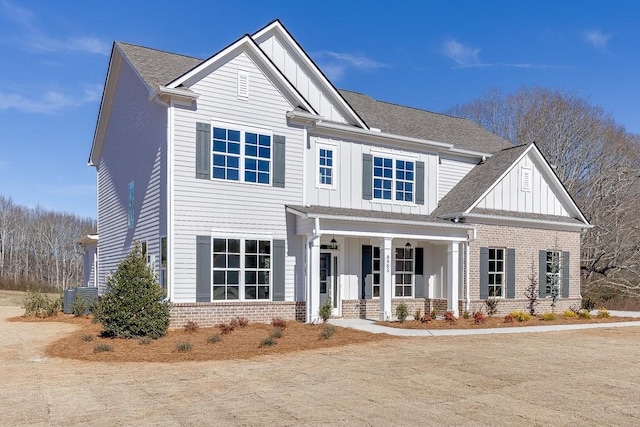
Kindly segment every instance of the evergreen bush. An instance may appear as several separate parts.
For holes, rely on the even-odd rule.
[[[118,266],[114,274],[107,279],[108,291],[101,301],[96,307],[94,321],[102,323],[105,335],[115,337],[130,338],[143,337],[158,338],[165,335],[169,324],[169,303],[163,300],[164,294],[157,282],[154,274],[146,262],[145,256],[142,254],[140,242],[137,242],[129,254]]]

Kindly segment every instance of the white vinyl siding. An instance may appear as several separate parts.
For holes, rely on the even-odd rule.
[[[449,157],[441,156],[439,160],[438,171],[438,201],[444,197],[468,172],[476,166],[479,161],[478,159],[459,157]]]
[[[565,216],[569,216],[563,204],[545,178],[541,173],[536,161],[531,158],[531,153],[522,158],[509,172],[480,202],[477,207],[481,208],[529,213]],[[522,170],[531,170],[530,185],[530,191],[522,191]]]
[[[148,101],[149,91],[127,63],[115,59],[110,78],[117,78],[117,85],[105,135],[103,147],[97,168],[98,176],[98,232],[102,232],[98,242],[99,262],[98,284],[101,292],[105,291],[106,277],[115,271],[119,262],[127,255],[136,240],[149,241],[148,252],[159,257],[160,236],[166,234],[166,193],[161,190],[166,180],[166,107]],[[129,206],[129,182],[135,182],[133,202],[134,227],[128,228]],[[119,62],[122,66],[117,70]]]
[[[175,302],[195,302],[196,246],[196,235],[223,235],[240,229],[249,236],[269,232],[269,239],[286,239],[288,247],[296,244],[296,251],[287,249],[286,253],[297,254],[285,258],[285,300],[292,301],[296,295],[302,299],[301,288],[294,296],[294,277],[302,272],[303,261],[299,258],[303,252],[301,238],[287,230],[287,215],[283,205],[302,205],[303,131],[287,125],[286,113],[294,107],[261,71],[247,53],[242,52],[192,86],[192,90],[200,95],[196,109],[175,107],[174,140],[175,151],[174,216],[174,274],[173,293]],[[285,188],[222,180],[204,180],[195,178],[196,122],[229,123],[245,124],[260,129],[270,129],[273,135],[280,135],[286,137],[286,177]],[[238,67],[248,72],[251,85],[250,102],[239,100],[236,91]]]

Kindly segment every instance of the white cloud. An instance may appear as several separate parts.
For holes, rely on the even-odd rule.
[[[388,67],[388,65],[366,57],[344,53],[329,51],[320,51],[312,54],[318,61],[322,70],[329,79],[333,81],[339,81],[349,69],[370,70]]]
[[[66,39],[61,39],[49,36],[39,29],[34,23],[36,21],[35,16],[30,10],[13,4],[6,0],[0,0],[0,14],[16,24],[23,32],[18,33],[11,43],[18,44],[31,51],[40,52],[59,52],[70,51],[108,55],[110,52],[110,44],[96,38],[88,36],[83,36],[73,37]]]
[[[71,94],[53,90],[44,92],[40,97],[34,97],[15,92],[9,93],[0,91],[0,111],[8,110],[12,109],[18,111],[28,113],[53,114],[68,109],[80,106],[87,103],[95,102],[100,100],[102,91],[100,85],[96,85],[84,89],[82,93],[78,94]]]
[[[444,42],[443,49],[444,54],[459,65],[462,66],[475,66],[480,65],[479,54],[481,50],[480,48],[473,48],[462,44],[453,39],[449,39]]]
[[[605,34],[600,31],[592,30],[593,31],[588,31],[584,33],[584,37],[586,41],[593,45],[593,47],[597,49],[602,51],[606,51],[608,43],[612,36],[608,34]]]

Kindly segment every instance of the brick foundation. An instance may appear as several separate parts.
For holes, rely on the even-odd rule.
[[[305,321],[305,302],[221,302],[219,303],[175,303],[171,305],[170,328],[180,328],[189,321],[195,322],[202,327],[209,327],[224,323],[235,317],[246,317],[250,322],[261,323],[270,323],[275,316],[286,320]]]

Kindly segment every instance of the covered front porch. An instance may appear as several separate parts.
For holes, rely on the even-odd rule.
[[[304,238],[304,297],[307,323],[319,320],[319,307],[328,300],[332,307],[332,315],[336,317],[361,318],[387,320],[395,317],[395,307],[403,301],[408,307],[411,316],[418,307],[424,313],[434,308],[459,314],[461,300],[468,301],[467,262],[468,243],[474,236],[474,227],[441,220],[427,216],[388,212],[379,212],[315,206],[308,207],[288,206],[288,212],[294,214],[296,233]]]

